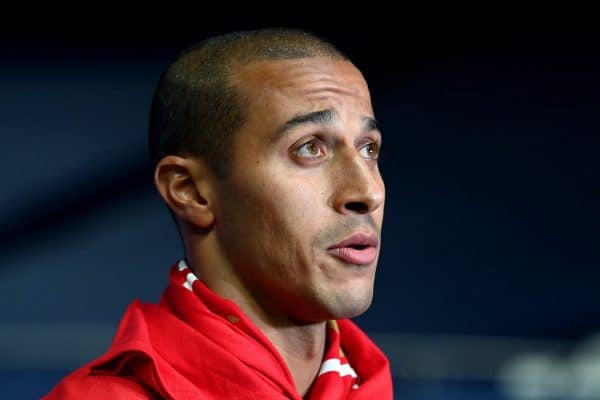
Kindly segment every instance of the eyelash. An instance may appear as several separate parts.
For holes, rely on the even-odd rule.
[[[371,151],[375,154],[374,155],[368,156],[363,158],[370,160],[378,160],[381,146],[380,143],[373,141],[369,141],[369,142],[360,147],[360,150],[369,148],[371,149],[366,151]]]
[[[313,138],[305,142],[294,148],[294,152],[297,157],[304,159],[316,160],[326,155],[325,143],[321,139],[317,138]],[[368,154],[365,155],[361,154],[366,160],[370,160],[375,161],[378,159],[380,152],[380,144],[375,141],[369,141],[361,146],[358,152],[362,152],[363,149],[367,149]],[[308,146],[315,146],[319,146],[315,149],[320,153],[314,154],[302,155],[301,153],[303,149],[308,148]]]
[[[310,158],[315,159],[325,154],[324,148],[324,144],[322,140],[318,138],[314,138],[302,144],[296,148],[295,153],[299,156],[303,158]],[[317,145],[320,154],[316,155],[312,155],[304,156],[300,154],[303,148],[308,148],[309,145]]]

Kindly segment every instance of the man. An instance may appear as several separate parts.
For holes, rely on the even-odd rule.
[[[127,399],[386,399],[393,398],[389,365],[383,353],[348,319],[365,311],[370,305],[379,250],[385,192],[377,161],[382,138],[373,115],[367,84],[358,69],[333,46],[305,32],[275,29],[227,34],[207,40],[183,53],[161,77],[152,106],[150,122],[150,145],[155,164],[155,185],[177,221],[186,256],[170,270],[170,283],[158,305],[134,302],[125,314],[111,348],[105,355],[68,376],[46,398]]]

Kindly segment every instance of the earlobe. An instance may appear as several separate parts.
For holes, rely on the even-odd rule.
[[[193,226],[204,230],[210,227],[214,221],[212,175],[205,163],[198,159],[169,155],[160,160],[156,167],[154,176],[155,184],[163,199],[179,220],[184,221]]]

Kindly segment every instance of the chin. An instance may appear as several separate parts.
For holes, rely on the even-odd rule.
[[[332,317],[336,319],[352,318],[360,315],[366,311],[370,306],[372,302],[372,290],[367,293],[359,293],[355,292],[351,293],[345,293],[343,297],[336,302],[335,306],[331,307]]]
[[[345,283],[337,282],[332,284],[322,285],[312,288],[302,296],[296,299],[293,303],[290,315],[294,315],[296,320],[312,323],[336,319],[352,318],[362,314],[370,307],[373,297],[373,285],[368,282],[359,282]]]
[[[353,318],[358,316],[362,314],[367,311],[371,304],[371,300],[365,303],[367,304],[361,305],[354,305],[346,310],[343,316],[338,317],[340,318]]]

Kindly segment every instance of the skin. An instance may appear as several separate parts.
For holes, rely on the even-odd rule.
[[[330,247],[359,232],[379,238],[382,224],[385,188],[377,163],[381,135],[375,123],[367,85],[360,71],[351,63],[326,57],[257,61],[238,68],[231,79],[244,96],[247,108],[245,124],[235,134],[232,173],[224,180],[218,180],[201,160],[190,157],[168,156],[158,164],[155,175],[157,187],[179,220],[188,262],[200,279],[215,292],[236,302],[274,344],[288,364],[299,393],[305,395],[315,377],[323,357],[325,342],[325,321],[356,316],[366,310],[371,303],[379,245],[371,262],[361,265],[353,264],[337,256]]]

